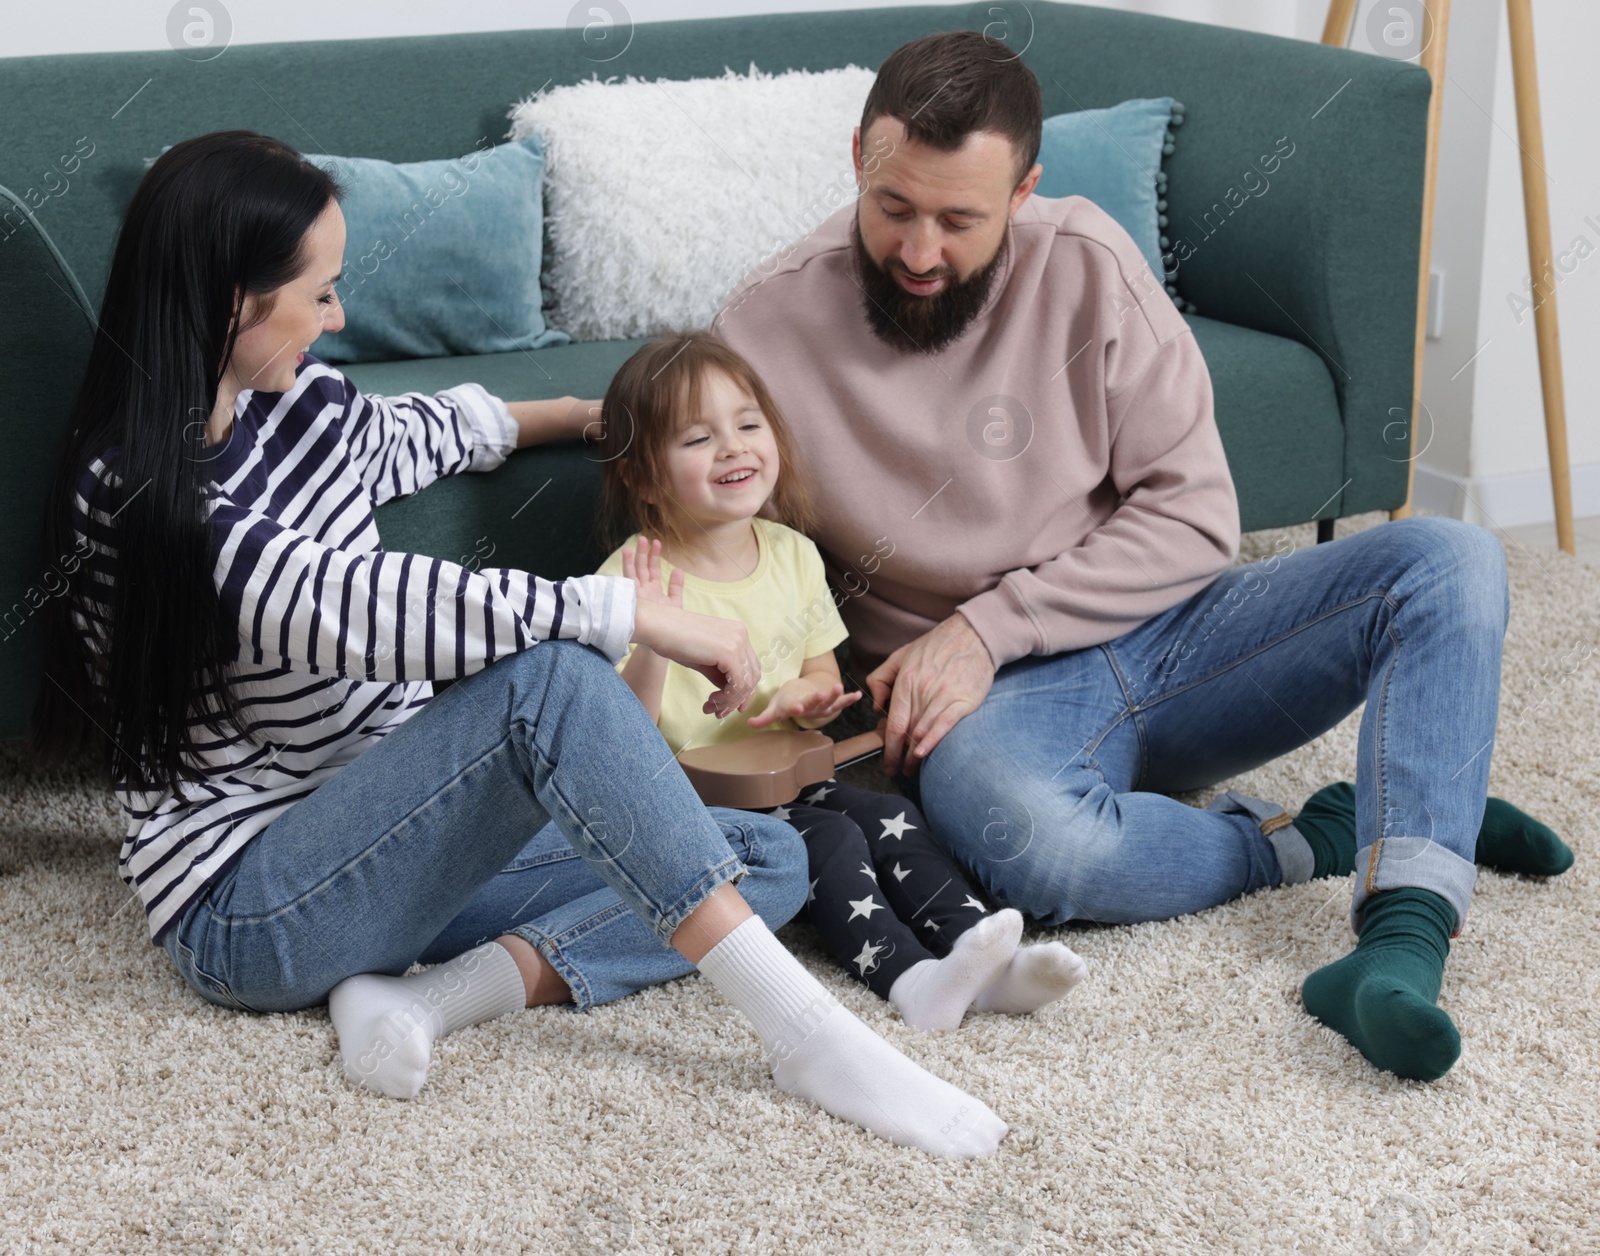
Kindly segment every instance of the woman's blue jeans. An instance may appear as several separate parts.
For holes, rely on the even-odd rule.
[[[597,649],[556,639],[504,658],[443,690],[421,710],[275,819],[165,935],[163,943],[185,981],[213,1003],[262,1012],[296,1010],[321,1003],[335,984],[354,973],[403,974],[413,962],[437,963],[508,932],[530,941],[568,983],[577,1008],[587,1008],[694,970],[667,942],[684,919],[722,883],[736,882],[752,909],[775,929],[799,912],[808,889],[805,845],[793,827],[768,815],[704,807],[636,696]]]
[[[1502,644],[1509,613],[1505,553],[1492,532],[1454,519],[1410,516],[1329,542],[1229,569],[1204,590],[1106,644],[1005,664],[979,708],[959,721],[899,787],[922,807],[933,829],[995,901],[1043,921],[1145,922],[1202,910],[1263,886],[1310,879],[1311,850],[1279,806],[1226,791],[1203,811],[1165,795],[1202,788],[1258,766],[1313,740],[1365,701],[1356,754],[1357,878],[1351,920],[1358,931],[1367,898],[1384,889],[1415,886],[1437,892],[1456,908],[1458,932],[1476,879],[1475,845],[1484,810],[1499,704]]]

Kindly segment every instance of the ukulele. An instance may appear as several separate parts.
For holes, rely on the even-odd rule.
[[[705,805],[757,811],[793,802],[805,787],[825,781],[838,769],[863,760],[882,750],[887,719],[882,717],[875,730],[836,742],[820,730],[773,730],[755,733],[736,741],[687,749],[676,756],[686,775]]]

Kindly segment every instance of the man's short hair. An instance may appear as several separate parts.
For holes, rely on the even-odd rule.
[[[872,121],[886,115],[901,121],[909,138],[944,152],[956,152],[972,132],[991,131],[1009,138],[1019,162],[1012,186],[1021,182],[1036,161],[1041,142],[1043,114],[1040,86],[1033,72],[1008,45],[980,31],[939,32],[901,45],[884,60],[866,100],[860,126],[863,140]]]

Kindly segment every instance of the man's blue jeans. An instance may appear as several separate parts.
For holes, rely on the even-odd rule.
[[[1006,664],[978,710],[959,721],[900,788],[921,806],[933,829],[995,901],[1042,921],[1142,922],[1198,911],[1259,888],[1311,878],[1311,850],[1280,806],[1227,791],[1202,811],[1165,795],[1212,785],[1308,743],[1366,701],[1358,739],[1356,888],[1350,921],[1358,930],[1368,896],[1388,888],[1419,887],[1438,893],[1455,907],[1459,932],[1476,878],[1475,845],[1484,810],[1499,703],[1502,644],[1510,610],[1504,551],[1492,532],[1451,518],[1411,517],[1228,570],[1204,590],[1106,644]]]
[[[534,944],[569,985],[580,1009],[694,971],[667,943],[679,924],[717,887],[735,881],[752,908],[774,930],[798,913],[808,889],[806,850],[795,828],[768,815],[703,806],[639,700],[598,650],[569,640],[540,642],[446,688],[416,714],[275,819],[162,939],[184,980],[214,1004],[265,1012],[318,1005],[341,979],[363,971],[401,976],[413,962],[438,963],[507,932]]]

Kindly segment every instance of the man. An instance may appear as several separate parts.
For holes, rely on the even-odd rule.
[[[1550,830],[1486,794],[1509,602],[1503,549],[1489,531],[1451,519],[1413,517],[1238,569],[1238,499],[1214,422],[1209,374],[1192,334],[1126,232],[1089,200],[1035,198],[1042,105],[1037,79],[1005,45],[966,30],[904,44],[882,64],[851,143],[861,196],[732,292],[712,328],[757,367],[794,428],[823,520],[817,537],[874,704],[889,711],[885,766],[992,897],[1041,921],[1143,921],[1197,911],[1258,888],[1359,872],[1351,915],[1357,949],[1307,978],[1304,1005],[1381,1067],[1416,1079],[1440,1077],[1460,1054],[1457,1029],[1436,1003],[1450,940],[1462,928],[1479,862],[1548,875],[1569,866],[1572,854]],[[1356,782],[1321,789],[1293,818],[1280,805],[1226,791],[1202,812],[1166,795],[1222,780],[1309,742],[1365,701]]]

